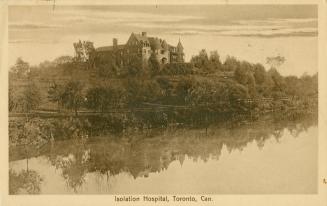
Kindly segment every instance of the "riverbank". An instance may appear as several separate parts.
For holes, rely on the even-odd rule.
[[[207,112],[189,114],[184,112],[182,116],[177,114],[162,112],[140,113],[116,114],[108,114],[84,116],[71,116],[49,117],[45,118],[39,117],[20,117],[10,118],[9,125],[9,142],[11,147],[24,146],[38,147],[49,142],[71,139],[83,140],[103,136],[115,138],[133,136],[140,134],[145,135],[149,134],[154,130],[172,130],[180,128],[183,129],[202,129],[207,132],[212,125],[218,125],[229,128],[238,127],[244,125],[255,125],[261,122],[272,122],[275,124],[285,121],[293,121],[295,122],[304,118],[317,119],[317,113],[303,111],[292,110],[281,112],[272,112],[264,114],[255,114],[247,113],[243,114],[223,113],[218,114]]]

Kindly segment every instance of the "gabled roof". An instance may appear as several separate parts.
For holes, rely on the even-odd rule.
[[[168,45],[166,41],[164,39],[162,42],[162,47],[166,50],[168,50]]]
[[[97,52],[101,52],[112,51],[113,50],[113,46],[106,46],[102,47],[98,47],[96,50]],[[117,49],[123,49],[125,45],[117,45]]]
[[[143,36],[140,34],[136,34],[132,33],[132,36],[133,34],[138,41],[143,41],[144,42],[148,41],[148,37],[147,36]]]
[[[175,46],[168,44],[168,48],[170,49],[171,48],[177,48]]]
[[[169,44],[168,45],[168,50],[171,52],[173,52],[174,49],[176,49],[176,47]]]
[[[171,51],[175,48],[179,47],[180,48],[184,48],[179,40],[177,47],[169,44],[164,40],[160,39],[156,37],[149,37],[145,35],[132,33],[131,36],[135,37],[136,40],[140,42],[145,42],[149,43],[152,49],[155,50],[159,49],[163,49]],[[111,51],[113,50],[113,46],[103,46],[105,47],[100,47],[95,50],[98,52],[104,52]],[[119,45],[118,44],[117,49],[122,49],[126,46],[124,45]]]
[[[177,46],[177,47],[182,48],[183,48],[182,43],[181,45],[180,39]]]
[[[140,42],[143,41],[141,42],[146,42],[150,44],[151,48],[154,50],[161,49],[165,49],[167,50],[169,46],[167,44],[165,40],[160,39],[156,37],[152,37],[144,36],[140,34],[138,34],[132,33],[132,34],[136,39],[136,40]]]

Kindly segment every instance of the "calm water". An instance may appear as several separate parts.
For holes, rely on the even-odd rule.
[[[58,142],[44,146],[38,154],[28,159],[28,169],[30,175],[26,175],[27,161],[21,151],[12,152],[10,156],[10,168],[21,178],[10,177],[10,183],[15,189],[16,193],[39,193],[44,194],[83,193],[97,194],[101,193],[112,194],[128,193],[132,194],[177,193],[246,194],[281,193],[285,194],[304,193],[317,193],[317,141],[318,131],[316,123],[311,120],[297,121],[259,122],[248,125],[230,127],[217,125],[209,127],[207,131],[203,129],[174,129],[158,130],[136,135],[114,137],[114,136],[91,138],[85,142],[73,140]]]

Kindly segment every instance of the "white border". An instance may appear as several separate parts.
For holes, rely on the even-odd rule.
[[[193,204],[189,202],[178,204],[179,205],[221,205],[225,206],[234,205],[257,205],[274,206],[278,205],[297,206],[327,206],[327,184],[323,184],[323,178],[327,178],[327,170],[326,166],[327,162],[327,134],[326,130],[327,120],[327,110],[326,112],[327,98],[326,88],[327,80],[327,16],[326,1],[322,0],[289,0],[285,1],[277,0],[255,0],[251,1],[239,0],[228,0],[228,4],[319,4],[319,36],[318,34],[319,50],[319,165],[318,194],[314,195],[211,195],[215,201],[206,204],[202,203]],[[0,110],[1,114],[0,123],[0,136],[1,140],[0,149],[1,172],[0,185],[1,194],[0,199],[0,205],[31,205],[35,206],[40,205],[54,206],[63,205],[67,205],[71,206],[78,205],[107,205],[148,205],[143,202],[135,203],[118,203],[113,201],[113,196],[109,195],[39,195],[35,196],[29,195],[11,196],[7,195],[8,191],[8,118],[7,102],[8,96],[8,81],[7,66],[8,52],[7,7],[9,5],[17,5],[52,4],[52,2],[47,2],[40,0],[0,0],[0,26],[1,30],[0,35],[0,79]],[[56,0],[56,5],[77,5],[86,4],[90,5],[139,4],[161,5],[166,4],[174,5],[181,4],[226,4],[227,0],[182,0],[178,1],[166,0],[121,0],[117,1],[109,0]],[[171,202],[168,204],[162,204],[158,203],[154,205],[175,205]]]

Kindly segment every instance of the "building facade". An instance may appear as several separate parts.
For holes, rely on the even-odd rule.
[[[128,65],[132,62],[136,61],[143,66],[147,65],[149,58],[153,54],[161,65],[169,63],[180,63],[184,62],[184,56],[183,47],[180,41],[178,42],[177,46],[173,46],[169,44],[164,40],[156,37],[149,37],[145,31],[139,34],[132,33],[129,38],[126,44],[118,45],[118,39],[114,38],[113,41],[113,45],[111,46],[100,47],[96,49],[97,56],[99,57],[101,62],[114,62],[117,66],[121,66]]]

